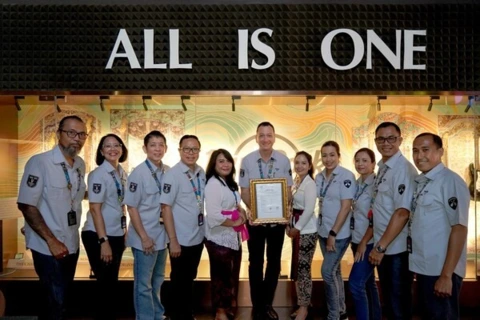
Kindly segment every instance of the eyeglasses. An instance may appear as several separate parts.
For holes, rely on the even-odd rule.
[[[73,130],[63,130],[59,129],[60,132],[65,132],[68,137],[73,139],[74,138],[78,135],[79,139],[84,140],[88,137],[88,134],[85,132],[77,132]]]
[[[387,140],[387,142],[392,144],[396,142],[399,137],[397,136],[391,136],[387,137],[378,137],[373,140],[378,144],[382,144],[386,142]]]
[[[200,152],[200,148],[188,148],[186,147],[178,149],[185,153],[199,154],[198,153]]]
[[[103,145],[103,148],[108,149],[118,149],[122,148],[122,144],[106,144],[108,145]]]

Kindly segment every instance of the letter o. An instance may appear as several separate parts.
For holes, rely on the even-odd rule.
[[[351,69],[357,66],[361,61],[364,55],[364,44],[362,39],[358,33],[350,29],[337,29],[328,33],[322,41],[321,46],[321,54],[324,61],[330,68],[337,70],[346,70]],[[344,33],[349,35],[352,39],[354,44],[354,56],[350,64],[343,66],[338,65],[333,59],[331,51],[331,44],[334,37],[340,33]]]

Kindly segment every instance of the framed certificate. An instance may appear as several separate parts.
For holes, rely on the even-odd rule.
[[[288,222],[288,212],[287,203],[288,199],[287,186],[287,181],[285,177],[280,179],[254,179],[250,180],[250,198],[251,202],[252,224],[282,223],[287,224]]]

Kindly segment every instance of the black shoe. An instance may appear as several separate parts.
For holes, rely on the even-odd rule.
[[[348,316],[347,313],[344,313],[340,314],[340,320],[348,320]]]
[[[279,318],[277,313],[273,308],[272,306],[266,306],[265,315],[266,319],[273,320],[278,320]]]
[[[257,308],[253,308],[252,311],[252,320],[264,320],[264,313],[265,315],[264,309]]]

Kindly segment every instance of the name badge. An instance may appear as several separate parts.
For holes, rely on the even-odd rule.
[[[411,236],[407,236],[407,250],[411,255],[413,251],[412,240]]]
[[[67,215],[68,222],[68,226],[73,226],[77,224],[77,221],[76,212],[72,210],[70,210]]]
[[[204,222],[204,217],[203,213],[199,213],[198,218],[198,226],[203,226]]]
[[[354,230],[355,226],[355,220],[353,216],[352,216],[350,220],[350,229],[353,230]]]
[[[121,227],[122,229],[126,229],[127,225],[126,227],[126,217],[124,214],[121,218]]]

